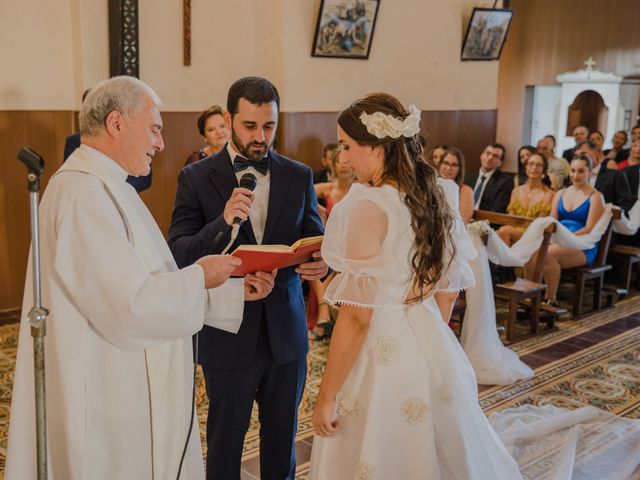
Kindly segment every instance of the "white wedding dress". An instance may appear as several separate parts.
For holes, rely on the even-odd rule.
[[[336,416],[341,428],[334,437],[314,437],[310,477],[315,480],[366,479],[442,479],[515,480],[521,478],[518,467],[490,425],[479,406],[476,381],[473,370],[457,340],[442,318],[433,297],[421,304],[405,305],[403,301],[411,284],[412,274],[410,263],[414,238],[410,215],[399,192],[390,186],[371,188],[355,184],[343,201],[334,207],[326,229],[322,251],[324,260],[336,271],[340,272],[327,288],[326,297],[332,304],[349,304],[373,309],[369,332],[358,357],[336,400]],[[476,253],[458,217],[455,242],[458,254],[440,285],[442,289],[460,289],[472,284],[473,277],[466,261]],[[449,197],[457,196],[457,186],[451,182],[441,182]],[[375,253],[370,255],[372,242],[377,244],[374,232],[385,232]],[[368,251],[365,259],[357,252]]]
[[[611,480],[640,478],[640,421],[625,419],[592,407],[570,410],[547,405],[539,406],[525,405],[495,413],[487,420],[478,404],[476,378],[472,367],[455,337],[443,320],[432,297],[419,305],[407,306],[403,302],[412,279],[410,260],[414,237],[409,214],[398,191],[390,186],[371,188],[356,184],[333,210],[326,229],[322,252],[325,260],[338,274],[327,288],[326,297],[332,304],[349,304],[373,309],[369,332],[357,359],[336,399],[335,416],[341,427],[334,437],[314,437],[311,461],[311,479],[316,480],[396,480],[515,480],[523,478],[543,480]],[[453,237],[457,254],[438,288],[457,290],[470,286],[474,280],[468,263],[475,255],[474,248],[458,216]],[[451,205],[456,206],[457,186],[449,181],[439,181]],[[371,255],[372,244],[380,246]]]

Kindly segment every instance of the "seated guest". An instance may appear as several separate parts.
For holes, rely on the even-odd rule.
[[[197,127],[206,144],[204,148],[191,153],[185,162],[185,166],[200,160],[216,153],[222,149],[230,137],[229,129],[225,123],[224,118],[224,111],[219,105],[213,105],[202,113],[197,120]]]
[[[602,194],[588,184],[592,168],[591,158],[583,154],[577,154],[571,162],[571,186],[555,193],[552,205],[551,216],[557,219],[568,229],[576,235],[584,235],[590,233],[604,211],[604,200]],[[596,257],[598,248],[597,244],[588,250],[576,250],[552,244],[548,250],[543,267],[544,280],[547,285],[546,296],[546,301],[549,305],[557,306],[556,295],[562,269],[578,267],[592,264]],[[527,279],[532,279],[538,254],[536,252],[525,266],[524,272]]]
[[[505,214],[514,185],[513,178],[508,174],[503,172],[498,168],[501,166],[505,153],[504,147],[497,142],[486,147],[480,156],[481,166],[479,171],[465,177],[465,184],[469,186],[473,189],[474,201],[474,209],[488,210]]]
[[[625,149],[624,146],[627,142],[628,139],[626,131],[622,130],[615,133],[612,139],[612,148],[604,151],[605,156],[608,160],[613,161],[617,164],[627,159],[629,155],[629,149]],[[615,165],[612,167],[607,163],[608,167],[611,168],[615,168]]]
[[[589,129],[585,126],[579,125],[581,126],[576,126],[573,130],[572,134],[574,138],[576,144],[583,141],[587,140],[589,135]],[[574,155],[575,151],[575,147],[573,148],[567,149],[563,151],[562,157],[566,159],[567,161],[571,161]]]
[[[602,148],[604,141],[604,136],[600,131],[596,130],[591,132],[588,139],[595,145],[595,156],[597,157],[596,164],[602,164],[606,165],[606,168],[615,168],[615,161],[611,160],[613,166],[609,165],[604,153],[603,154]]]
[[[628,165],[622,172],[626,177],[630,186],[632,202],[635,204],[640,196],[640,137],[633,141],[630,150],[628,161]],[[640,230],[634,235],[616,235],[616,242],[628,245],[636,246],[640,246]]]
[[[318,200],[324,200],[326,207],[319,207],[324,212],[319,212],[324,224],[331,212],[332,208],[346,196],[355,180],[355,172],[344,159],[340,148],[336,148],[331,152],[332,162],[332,170],[335,176],[332,182],[319,183],[314,186]],[[317,280],[311,282],[312,292],[309,297],[307,320],[311,336],[317,340],[327,339],[331,334],[333,325],[331,318],[329,306],[324,300],[325,287],[333,275],[323,281]]]
[[[638,139],[640,139],[640,124],[634,126],[631,131],[631,140],[632,142]]]
[[[518,151],[517,158],[517,167],[518,171],[516,177],[515,176],[516,185],[521,185],[525,183],[527,179],[525,172],[525,166],[527,161],[530,156],[536,152],[536,150],[532,145],[521,146]]]
[[[334,151],[338,148],[338,145],[334,143],[330,143],[323,147],[322,160],[321,158],[322,169],[313,172],[313,182],[314,184],[332,181],[334,177],[333,164],[332,160]]]
[[[568,180],[570,169],[569,163],[566,159],[557,157],[555,155],[555,137],[552,135],[548,135],[537,142],[537,152],[547,159],[548,166],[547,173],[551,184],[551,188],[556,191],[563,187]]]
[[[638,147],[634,148],[634,144],[640,142],[640,135],[637,140],[632,140],[632,144],[629,150],[627,158],[621,162],[616,164],[616,168],[619,170],[624,170],[628,167],[632,165],[637,165],[640,160],[640,148]],[[634,193],[633,188],[631,190],[632,195]]]
[[[551,206],[554,194],[554,191],[550,188],[548,177],[546,177],[546,171],[548,167],[547,161],[542,155],[535,153],[528,158],[525,169],[527,180],[524,184],[516,187],[513,191],[511,196],[511,200],[507,208],[507,213],[514,215],[532,218],[548,216],[551,210]],[[510,246],[518,240],[519,240],[525,229],[509,225],[504,225],[498,229],[497,233],[504,242]]]
[[[629,184],[625,175],[616,170],[605,168],[599,161],[596,147],[591,141],[587,140],[576,144],[576,154],[584,154],[590,157],[592,164],[591,176],[589,180],[590,185],[600,192],[604,197],[606,203],[611,203],[619,207],[626,212],[633,206]]]
[[[446,144],[437,144],[429,154],[429,159],[436,169],[437,171],[441,161],[444,157],[445,153],[449,148]]]
[[[331,152],[332,168],[334,175],[334,179],[329,182],[318,183],[314,185],[317,198],[325,200],[327,217],[333,206],[344,198],[350,189],[355,179],[355,175],[354,171],[342,158],[341,151],[338,147]]]
[[[470,222],[473,214],[473,192],[471,188],[463,183],[465,164],[464,156],[460,149],[454,148],[448,148],[437,169],[441,178],[454,181],[459,187],[459,211],[465,225]]]

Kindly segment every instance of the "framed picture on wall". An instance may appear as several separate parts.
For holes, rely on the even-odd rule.
[[[471,18],[468,25],[462,47],[461,60],[465,61],[474,60],[498,60],[507,37],[513,15],[513,10],[507,9],[474,8]]]
[[[381,0],[321,0],[312,49],[312,56],[321,57],[347,58],[358,59],[368,59],[380,1]]]

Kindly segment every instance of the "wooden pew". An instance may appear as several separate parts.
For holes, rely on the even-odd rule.
[[[513,341],[515,335],[518,304],[527,304],[530,308],[529,320],[532,334],[538,333],[541,308],[546,308],[552,324],[556,317],[567,311],[560,308],[542,306],[542,297],[547,287],[542,281],[543,267],[552,234],[556,231],[556,225],[552,224],[545,229],[542,243],[538,251],[538,257],[535,266],[533,280],[527,280],[523,278],[518,278],[512,282],[507,282],[494,285],[494,296],[507,299],[509,304],[509,310],[506,325],[506,337],[508,341]],[[494,225],[509,225],[526,229],[534,219],[526,217],[516,216],[486,211],[478,210],[474,212],[473,220],[487,220]]]
[[[598,245],[598,249],[597,256],[592,265],[562,270],[562,277],[571,279],[576,285],[572,313],[573,320],[579,319],[582,315],[582,305],[586,283],[593,280],[593,312],[602,309],[602,297],[604,280],[604,276],[606,272],[612,269],[611,265],[607,263],[607,257],[609,250],[613,233],[612,228],[612,223],[610,222]],[[613,207],[612,212],[612,220],[621,218],[621,209],[618,207]]]
[[[623,284],[622,286],[625,290],[630,291],[633,270],[635,266],[640,266],[640,246],[635,247],[630,245],[618,244],[614,244],[610,249],[610,256],[623,266]],[[640,289],[640,273],[638,276],[638,283],[637,288]]]

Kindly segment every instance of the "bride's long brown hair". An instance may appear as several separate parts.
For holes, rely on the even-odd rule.
[[[423,149],[418,133],[412,137],[386,138],[380,139],[368,132],[360,117],[363,112],[370,114],[381,112],[396,118],[405,119],[409,114],[400,101],[391,95],[384,93],[372,93],[354,102],[339,114],[338,123],[345,133],[360,145],[373,147],[382,146],[384,150],[384,164],[381,182],[396,183],[400,191],[404,193],[404,201],[411,215],[411,225],[415,235],[415,247],[411,261],[415,278],[414,285],[421,291],[432,289],[438,281],[446,267],[447,236],[453,231],[453,217],[442,189],[437,183],[437,171],[423,158]],[[422,292],[415,300],[422,301]],[[450,260],[455,252],[451,250]],[[456,248],[450,243],[452,250]]]

